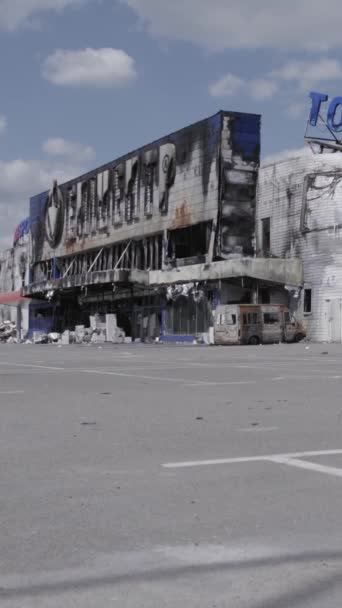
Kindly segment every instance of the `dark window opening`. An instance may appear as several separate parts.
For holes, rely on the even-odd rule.
[[[151,164],[145,167],[145,194],[144,207],[145,215],[152,215],[153,211],[154,186],[155,172],[155,166]]]
[[[249,312],[251,313],[243,314],[243,321],[244,325],[255,325],[259,324],[259,317],[257,312],[252,312],[254,313]]]
[[[167,303],[165,311],[165,331],[170,334],[187,335],[196,334],[207,331],[209,327],[211,314],[205,298],[196,303],[192,298],[181,296],[175,301]]]
[[[260,299],[262,304],[269,304],[270,302],[270,293],[268,289],[264,288],[263,287],[260,291]]]
[[[169,232],[168,251],[168,259],[180,259],[196,257],[203,257],[207,254],[210,235],[210,222],[204,222],[185,228],[177,229]]]
[[[262,224],[262,252],[264,256],[268,256],[270,252],[271,241],[270,224],[270,218],[265,218],[261,220]]]
[[[248,313],[248,324],[251,325],[256,325],[258,322],[258,314],[256,313]]]
[[[53,313],[53,309],[49,307],[45,308],[31,310],[31,318],[36,319],[49,318],[51,317]]]
[[[279,323],[280,319],[279,318],[279,313],[273,312],[271,313],[264,313],[264,324],[275,324]]]
[[[309,289],[304,289],[304,313],[308,314],[312,312],[312,292],[311,288]]]

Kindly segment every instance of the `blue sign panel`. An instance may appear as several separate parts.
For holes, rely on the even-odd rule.
[[[307,139],[339,141],[338,135],[342,130],[342,97],[338,96],[329,100],[328,96],[329,95],[317,92],[310,92],[311,103],[311,107],[307,130],[305,136]]]

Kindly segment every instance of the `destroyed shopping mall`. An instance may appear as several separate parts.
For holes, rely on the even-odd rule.
[[[51,184],[51,190],[30,198],[28,218],[17,228],[13,248],[0,253],[0,334],[14,340],[15,327],[20,340],[48,336],[52,342],[64,332],[65,341],[146,341],[208,342],[216,307],[221,304],[285,304],[295,316],[305,324],[309,339],[341,341],[342,251],[340,232],[342,225],[342,166],[339,155],[310,156],[260,167],[260,115],[232,112],[220,112],[214,116],[172,134],[64,184]]]

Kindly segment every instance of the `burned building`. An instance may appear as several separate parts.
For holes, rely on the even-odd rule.
[[[0,325],[5,321],[11,321],[17,324],[18,318],[21,325],[22,325],[23,333],[27,332],[29,324],[29,301],[22,297],[20,292],[23,286],[27,283],[29,266],[28,257],[29,227],[29,220],[27,218],[16,227],[12,247],[0,252]],[[18,312],[19,305],[22,310]]]
[[[255,208],[260,149],[260,116],[233,112],[220,112],[214,116],[174,133],[62,185],[54,183],[50,191],[32,197],[30,201],[30,225],[31,235],[29,279],[23,290],[24,295],[39,298],[48,298],[54,308],[56,329],[64,329],[86,321],[91,314],[116,312],[121,327],[134,339],[191,339],[208,331],[213,310],[218,303],[256,301],[259,282],[264,281],[268,286],[301,285],[302,269],[300,260],[284,256],[275,258],[255,256]]]
[[[260,256],[268,256],[272,259],[300,259],[303,264],[304,278],[302,287],[298,291],[295,287],[264,289],[260,295],[265,301],[289,304],[297,317],[304,319],[308,333],[308,337],[315,341],[342,342],[342,162],[340,154],[305,154],[260,168],[256,220],[256,253]]]

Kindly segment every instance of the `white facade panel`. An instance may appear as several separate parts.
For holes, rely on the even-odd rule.
[[[297,314],[304,319],[307,325],[309,338],[316,341],[334,341],[338,333],[337,328],[338,320],[332,321],[337,309],[332,303],[342,298],[342,156],[338,154],[329,154],[317,155],[311,154],[261,167],[259,175],[256,217],[256,242],[257,256],[263,254],[262,233],[262,219],[270,217],[270,256],[281,257],[298,257],[303,260],[305,287],[312,290],[311,297],[311,312],[304,313],[304,288],[298,300],[292,299],[292,306],[297,309]]]

